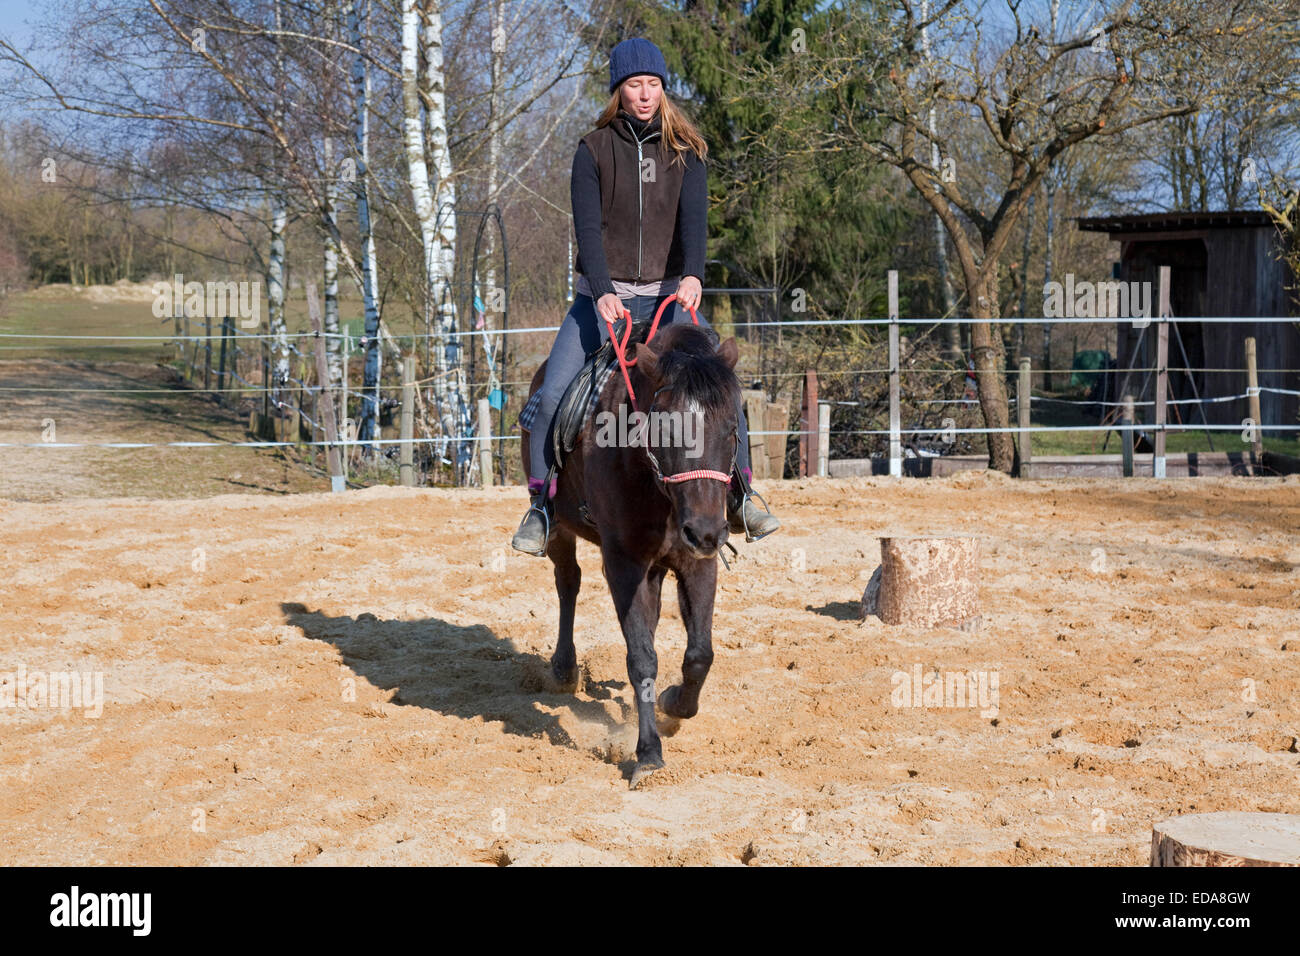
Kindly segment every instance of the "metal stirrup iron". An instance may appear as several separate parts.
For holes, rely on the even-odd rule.
[[[550,518],[546,509],[546,503],[549,499],[549,489],[557,471],[557,466],[553,464],[549,468],[539,495],[542,502],[542,506],[530,503],[529,513],[536,510],[541,514],[544,526],[544,537],[541,551],[529,552],[535,556],[545,557],[549,543],[550,533]]]
[[[745,539],[748,544],[758,540],[773,532],[769,531],[761,535],[756,536],[751,533],[745,513],[745,504],[752,498],[757,498],[763,505],[765,511],[770,515],[770,508],[763,496],[752,488],[741,469],[735,469],[735,473],[742,492],[742,496],[739,510],[742,523],[745,529]]]

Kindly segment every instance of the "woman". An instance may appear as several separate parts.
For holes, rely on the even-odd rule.
[[[616,46],[610,55],[610,101],[597,122],[597,128],[581,140],[572,166],[571,197],[578,250],[576,299],[563,322],[549,356],[536,414],[530,427],[530,475],[527,483],[534,499],[511,543],[515,549],[540,556],[545,550],[550,505],[557,483],[543,495],[544,478],[554,460],[549,432],[560,398],[588,355],[609,337],[606,319],[618,322],[625,307],[636,321],[649,321],[666,298],[676,293],[678,302],[666,310],[661,322],[691,321],[689,309],[697,309],[701,299],[707,217],[706,144],[690,122],[662,92],[667,70],[662,52],[648,39],[629,38]],[[727,503],[730,530],[757,538],[777,530],[780,521],[751,503],[747,488],[751,473],[744,409],[738,407],[739,447]],[[701,327],[709,325],[697,312]]]

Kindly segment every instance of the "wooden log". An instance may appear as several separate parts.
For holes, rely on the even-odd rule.
[[[1300,815],[1279,813],[1213,812],[1178,816],[1153,825],[1151,866],[1180,866],[1230,867],[1245,866],[1300,866]]]
[[[972,631],[980,627],[977,540],[973,538],[939,537],[935,538],[881,538],[881,563],[868,585],[862,600],[862,618],[875,614],[886,624],[904,624],[916,627],[949,627]]]

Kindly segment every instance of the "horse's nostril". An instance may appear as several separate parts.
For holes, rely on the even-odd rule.
[[[705,531],[695,525],[688,523],[683,525],[682,530],[683,536],[689,546],[700,551],[713,551],[719,546],[719,533],[715,531]]]

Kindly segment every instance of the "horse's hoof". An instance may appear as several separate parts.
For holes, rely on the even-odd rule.
[[[657,701],[656,724],[659,733],[663,736],[671,737],[677,733],[681,726],[681,719],[674,714],[671,709],[675,703],[677,687],[675,685],[665,690],[659,697]]]
[[[681,685],[672,685],[663,691],[660,695],[657,702],[658,709],[666,716],[675,720],[689,719],[694,716],[695,712],[683,713],[678,704]]]
[[[553,666],[551,670],[551,676],[555,692],[560,693],[575,693],[578,689],[580,682],[580,668],[575,664],[572,668],[557,668]]]
[[[660,758],[638,762],[632,773],[628,789],[639,789],[654,772],[664,768],[665,764]]]

